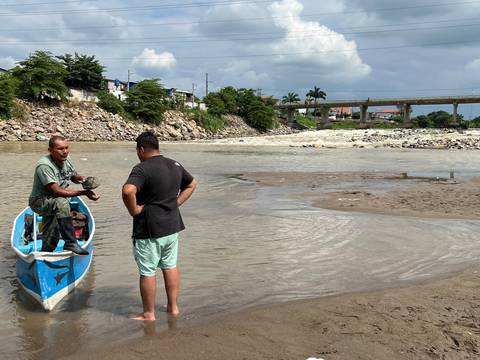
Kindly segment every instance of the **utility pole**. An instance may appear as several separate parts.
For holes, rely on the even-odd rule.
[[[194,93],[196,88],[196,84],[194,83],[192,83],[192,110],[194,107],[194,100],[195,98]]]
[[[129,91],[130,81],[130,69],[128,69],[127,84],[127,92]]]
[[[208,77],[208,73],[206,73],[206,95],[205,96],[209,95],[208,94],[208,82],[209,84]]]
[[[260,97],[262,96],[262,89],[261,88],[257,88],[257,96]]]

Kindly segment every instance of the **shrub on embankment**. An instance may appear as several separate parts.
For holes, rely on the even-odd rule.
[[[255,95],[254,89],[236,89],[232,87],[226,87],[217,92],[212,92],[205,96],[204,101],[208,108],[207,112],[211,115],[217,118],[221,118],[226,115],[238,115],[245,119],[250,126],[262,132],[265,132],[278,126],[278,122],[276,118],[273,106],[275,102],[271,99],[265,99]]]
[[[15,104],[14,102],[15,98],[15,88],[14,79],[8,74],[2,74],[0,77],[0,118],[9,119],[12,115]]]

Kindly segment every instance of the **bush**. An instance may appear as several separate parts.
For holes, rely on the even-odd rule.
[[[477,117],[469,121],[468,122],[468,127],[471,128],[479,128],[480,126],[480,116],[478,117]]]
[[[430,118],[424,115],[420,115],[412,119],[412,123],[415,127],[424,128],[428,128],[433,127],[433,124]]]
[[[250,106],[248,110],[247,123],[252,127],[260,131],[264,132],[275,127],[276,124],[275,113],[272,106],[268,106],[259,98],[256,99]]]
[[[206,97],[205,95],[204,101],[208,109],[208,113],[212,115],[217,117],[221,117],[223,115],[227,114],[227,113],[224,102],[223,102],[222,98],[219,93],[209,93]]]
[[[224,118],[213,115],[208,112],[197,109],[189,109],[184,111],[193,118],[197,124],[201,126],[205,129],[215,133],[221,130],[225,127],[225,123]]]
[[[335,122],[337,123],[332,123],[332,124],[331,128],[335,130],[346,129],[355,129],[357,128],[357,124],[353,122]]]
[[[297,115],[295,118],[295,121],[299,124],[304,126],[308,128],[316,129],[317,125],[316,120],[315,120],[310,117],[301,115]]]
[[[390,123],[376,123],[371,125],[370,128],[375,129],[393,129],[398,127],[394,124]]]
[[[145,121],[157,124],[161,122],[164,111],[168,109],[168,103],[167,94],[158,81],[158,79],[154,79],[152,80],[145,80],[141,81],[132,89],[128,92],[127,105],[128,111],[136,117]]]
[[[114,95],[106,91],[101,91],[96,94],[99,100],[97,104],[99,107],[111,113],[121,115],[125,118],[125,111],[123,102]]]
[[[0,118],[8,119],[8,118],[12,117],[12,113],[14,109],[15,103],[14,104],[15,96],[15,83],[13,79],[10,75],[6,74],[2,74],[0,77]]]

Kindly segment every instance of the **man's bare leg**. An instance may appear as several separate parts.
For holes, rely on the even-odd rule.
[[[143,313],[136,316],[132,319],[138,320],[151,321],[155,320],[155,308],[156,286],[156,275],[150,276],[145,276],[141,275],[139,280],[140,290],[143,306]]]
[[[179,315],[179,310],[177,302],[179,290],[179,271],[177,267],[170,269],[164,269],[162,270],[164,278],[165,288],[167,296],[168,303],[167,304],[167,312],[175,316]]]

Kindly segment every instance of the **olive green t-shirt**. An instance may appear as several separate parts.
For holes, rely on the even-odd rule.
[[[37,163],[35,171],[31,195],[29,200],[30,202],[34,199],[51,196],[51,195],[46,186],[52,183],[58,183],[59,186],[64,189],[69,186],[71,177],[76,174],[75,168],[69,156],[64,163],[63,168],[59,168],[54,162],[50,154],[41,158]]]

